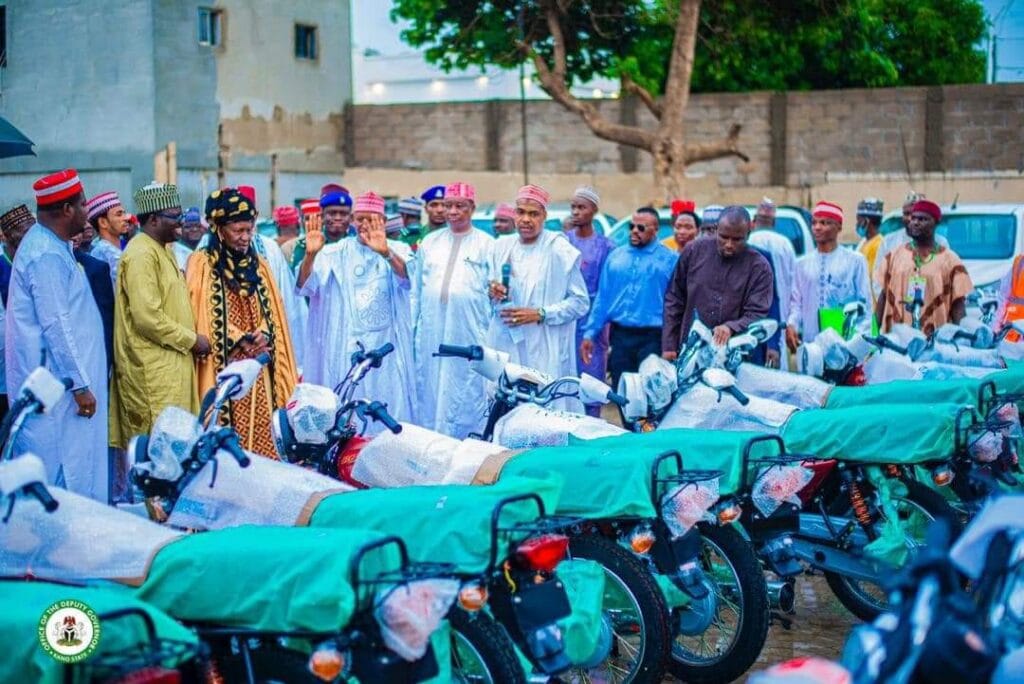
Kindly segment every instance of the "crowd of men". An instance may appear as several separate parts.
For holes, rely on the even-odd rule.
[[[13,394],[40,362],[70,384],[70,393],[54,410],[29,422],[15,448],[42,456],[52,482],[101,500],[124,501],[131,495],[124,449],[132,436],[149,432],[162,410],[175,405],[195,413],[220,370],[234,360],[269,354],[271,360],[247,397],[230,402],[221,420],[238,431],[245,450],[276,458],[270,413],[285,405],[299,381],[333,387],[345,376],[353,350],[392,344],[395,351],[362,383],[360,395],[386,403],[393,417],[462,439],[482,426],[489,401],[483,379],[463,360],[435,356],[439,344],[485,345],[507,352],[512,360],[557,377],[585,372],[613,383],[653,353],[673,360],[697,317],[721,344],[756,320],[770,316],[786,325],[753,359],[771,366],[786,365],[789,352],[836,323],[835,312],[853,300],[872,306],[883,331],[914,316],[924,332],[961,317],[972,284],[959,258],[936,235],[940,207],[918,195],[909,196],[903,210],[905,230],[881,238],[882,202],[867,199],[857,206],[858,249],[838,246],[845,211],[833,202],[818,202],[813,211],[814,250],[797,260],[790,240],[774,230],[776,205],[764,199],[753,218],[743,206],[709,206],[698,216],[693,202],[673,202],[673,236],[659,241],[659,212],[643,206],[631,215],[628,244],[616,247],[594,228],[601,197],[591,186],[575,190],[566,231],[545,230],[549,193],[529,184],[495,210],[495,237],[472,226],[476,192],[468,183],[454,182],[399,201],[397,217],[387,218],[383,197],[327,184],[316,199],[274,209],[275,239],[257,232],[256,193],[248,186],[212,191],[202,208],[184,209],[175,186],[153,183],[133,193],[134,217],[114,191],[88,197],[75,170],[64,170],[35,182],[36,215],[22,204],[1,215],[0,292],[6,317],[5,386]]]

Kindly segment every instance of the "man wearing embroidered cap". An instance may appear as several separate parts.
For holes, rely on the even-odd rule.
[[[516,199],[516,217],[517,235],[504,236],[496,240],[490,262],[491,274],[509,273],[508,284],[492,276],[490,294],[497,306],[488,331],[488,346],[508,352],[512,362],[529,366],[556,377],[577,374],[576,355],[576,322],[588,313],[590,302],[587,287],[580,269],[581,254],[561,232],[544,230],[549,196],[544,189],[534,185],[526,185],[519,189]],[[562,408],[582,411],[582,405],[576,400],[566,400]]]
[[[105,503],[109,500],[108,482],[107,361],[102,320],[85,274],[73,257],[70,240],[82,231],[87,219],[84,189],[76,171],[69,169],[39,179],[33,186],[38,204],[38,221],[28,232],[18,248],[11,280],[6,323],[6,362],[9,387],[20,387],[41,361],[57,378],[71,380],[71,390],[55,407],[27,422],[15,441],[14,454],[33,452],[45,461],[49,481]]]
[[[929,335],[945,323],[959,323],[966,313],[966,297],[973,289],[971,278],[958,255],[949,248],[940,244],[936,238],[936,228],[942,218],[941,208],[933,202],[922,199],[914,203],[911,209],[907,232],[913,242],[901,246],[888,253],[879,265],[876,280],[881,292],[876,307],[876,317],[883,332],[891,330],[893,325],[902,323],[909,324]]]
[[[94,257],[107,263],[110,268],[112,283],[116,283],[118,266],[131,226],[129,222],[129,216],[116,192],[109,191],[91,198],[87,203],[88,222],[96,232],[96,238],[89,252]]]
[[[882,200],[875,198],[865,198],[857,204],[857,234],[861,239],[857,246],[857,251],[863,255],[868,262],[868,273],[873,275],[879,248],[883,240],[880,230],[880,226],[884,213]]]
[[[9,285],[13,268],[13,261],[17,250],[26,233],[36,222],[35,218],[26,205],[22,204],[9,210],[0,217],[0,232],[3,238],[3,247],[0,258],[0,304],[6,305],[8,299]]]
[[[123,449],[134,435],[149,433],[156,418],[166,407],[176,406],[197,414],[199,409],[194,358],[206,358],[211,349],[208,337],[197,333],[184,277],[169,247],[177,240],[184,218],[176,186],[155,183],[136,190],[134,196],[135,210],[140,219],[141,231],[127,246],[121,259],[115,301],[114,346],[115,363],[113,389],[114,402],[111,443]]]
[[[591,307],[598,295],[603,266],[614,246],[608,238],[597,233],[594,227],[593,220],[599,208],[600,198],[596,190],[589,186],[580,186],[575,192],[570,204],[572,228],[564,234],[569,241],[581,253],[580,268],[587,287],[589,302]],[[585,372],[603,381],[607,371],[607,357],[609,342],[609,331],[607,326],[602,325],[600,330],[593,336],[593,349],[589,356],[579,355],[577,367],[579,373]],[[585,317],[577,323],[575,349],[579,349],[583,340]],[[589,415],[599,416],[601,405],[587,405],[586,410]]]
[[[235,188],[213,191],[206,201],[205,212],[213,228],[207,245],[198,249],[189,260],[186,277],[197,332],[210,340],[211,354],[197,359],[197,380],[200,397],[216,384],[216,375],[231,361],[270,353],[271,359],[245,398],[231,402],[227,410],[230,424],[240,434],[243,449],[274,458],[276,451],[270,429],[271,412],[287,403],[296,382],[297,370],[287,315],[270,266],[257,252],[253,244],[255,211],[250,201]]]
[[[307,234],[308,251],[299,273],[299,293],[309,298],[310,311],[306,339],[308,343],[303,381],[333,387],[343,379],[348,370],[352,353],[360,348],[373,349],[390,342],[395,350],[386,357],[380,370],[367,376],[357,389],[357,397],[385,402],[391,415],[398,421],[414,421],[416,407],[409,294],[410,284],[406,263],[411,258],[411,249],[401,241],[387,239],[385,232],[384,198],[372,192],[367,192],[355,198],[353,216],[357,232],[355,238],[324,246],[324,238],[315,229]]]
[[[479,345],[485,338],[491,312],[487,285],[492,278],[489,265],[494,238],[473,227],[470,218],[475,207],[475,189],[467,183],[456,182],[442,189],[449,217],[449,226],[428,233],[423,239],[417,252],[412,276],[413,302],[414,355],[419,398],[418,417],[421,425],[460,439],[482,427],[487,401],[483,378],[461,360],[434,356],[440,344]]]
[[[842,333],[843,307],[851,302],[862,302],[867,310],[871,305],[871,293],[866,259],[860,253],[838,247],[838,238],[844,219],[842,208],[833,203],[822,201],[817,203],[812,213],[812,232],[816,249],[800,258],[797,263],[787,322],[786,343],[792,353],[802,343],[811,342],[824,327],[831,327]],[[865,316],[860,323],[860,332],[870,332],[870,316]]]
[[[418,244],[422,240],[424,233],[421,224],[421,215],[424,203],[420,198],[410,197],[400,200],[398,206],[399,218],[401,222],[400,230],[394,238],[406,244],[414,251],[418,248]]]
[[[444,228],[447,224],[447,211],[445,206],[446,186],[442,185],[438,185],[427,189],[420,197],[425,204],[425,208],[428,219],[426,229],[427,234],[436,230]]]
[[[304,212],[305,218],[304,226],[307,234],[313,230],[318,230],[325,240],[325,244],[334,244],[348,235],[352,210],[352,197],[346,192],[335,190],[322,195],[319,201],[320,214]],[[293,271],[297,272],[301,266],[307,250],[306,237],[299,237],[293,252],[291,264]]]

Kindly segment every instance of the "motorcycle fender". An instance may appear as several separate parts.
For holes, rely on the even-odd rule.
[[[571,607],[564,584],[556,578],[539,583],[521,582],[514,593],[504,589],[493,594],[490,603],[495,616],[505,625],[510,617],[521,634],[527,634],[552,624],[571,615]]]
[[[679,537],[672,539],[666,525],[660,519],[655,526],[655,541],[650,550],[651,558],[660,574],[672,575],[679,571],[680,567],[690,562],[696,561],[702,547],[702,540],[700,532],[697,527],[692,528]]]

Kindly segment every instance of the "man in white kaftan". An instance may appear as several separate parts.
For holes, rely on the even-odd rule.
[[[324,246],[320,238],[312,238],[318,227],[307,235],[307,251],[299,270],[299,294],[309,298],[310,306],[303,381],[333,388],[348,373],[352,353],[358,351],[360,342],[367,351],[391,342],[395,350],[383,359],[381,367],[370,371],[360,384],[354,397],[386,402],[390,415],[399,421],[416,422],[409,293],[410,283],[405,267],[412,253],[406,244],[384,238],[384,200],[372,192],[355,198],[354,219],[357,236]]]
[[[75,171],[67,170],[42,178],[34,184],[39,210],[39,221],[31,228],[19,246],[12,269],[5,334],[7,380],[12,403],[28,375],[42,363],[60,380],[70,380],[70,389],[51,410],[27,420],[14,445],[14,454],[36,453],[46,464],[48,481],[107,504],[108,500],[108,396],[105,339],[101,317],[85,274],[73,256],[69,239],[83,230],[86,221],[85,196]]]
[[[491,279],[490,267],[494,238],[473,227],[470,220],[475,207],[475,189],[466,183],[453,183],[446,186],[444,199],[449,225],[429,232],[423,239],[412,263],[414,347],[419,404],[418,417],[421,425],[459,439],[483,428],[488,402],[484,379],[472,370],[466,359],[434,357],[441,343],[464,346],[486,344],[486,333],[492,309],[488,294],[488,285]]]
[[[575,341],[577,321],[588,313],[590,306],[589,294],[580,267],[581,254],[562,233],[544,230],[548,193],[537,186],[527,185],[520,189],[516,201],[516,234],[501,237],[495,242],[490,269],[492,273],[502,274],[505,264],[511,266],[508,289],[493,276],[490,291],[497,305],[488,330],[488,346],[509,353],[511,362],[535,368],[554,377],[577,375]],[[558,406],[582,412],[582,405],[577,401],[560,402]]]
[[[843,214],[839,206],[826,202],[819,202],[813,213],[812,228],[816,249],[798,260],[790,303],[787,333],[787,342],[793,350],[798,341],[811,342],[820,332],[820,311],[827,309],[837,309],[856,300],[864,304],[866,315],[859,321],[859,332],[871,332],[871,289],[865,257],[859,253],[838,245],[838,235],[842,227]]]

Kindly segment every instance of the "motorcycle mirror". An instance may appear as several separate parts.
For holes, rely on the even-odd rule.
[[[496,382],[504,371],[505,367],[509,362],[511,356],[507,353],[486,347],[482,347],[483,353],[483,358],[478,361],[470,361],[469,364],[472,370],[492,382]]]
[[[581,373],[579,380],[579,398],[585,404],[604,404],[609,401],[608,396],[612,391],[610,386],[594,377],[586,373]]]
[[[695,319],[692,324],[688,339],[692,339],[695,334],[697,339],[709,345],[713,343],[713,335],[711,329],[706,326],[703,322],[696,318]]]
[[[754,334],[748,332],[730,338],[727,343],[727,349],[730,351],[741,349],[749,349],[751,350],[759,344],[759,337]]]
[[[939,327],[935,334],[936,339],[941,343],[950,344],[954,344],[961,329],[957,324],[947,323]]]
[[[857,301],[848,303],[844,306],[843,311],[845,317],[856,316],[863,316],[865,313],[865,307],[863,302]]]
[[[907,355],[912,361],[916,361],[928,348],[929,344],[926,340],[919,338],[913,338],[907,344]]]
[[[616,393],[626,397],[628,403],[621,409],[624,419],[631,421],[635,421],[648,416],[648,401],[642,378],[638,373],[626,373],[621,374]]]
[[[719,368],[710,368],[703,371],[701,375],[701,379],[705,384],[713,389],[720,391],[724,391],[736,385],[736,380],[734,376],[726,370]]]
[[[41,459],[36,454],[27,453],[15,459],[0,463],[0,494],[5,496],[16,492],[28,485],[35,483],[45,484],[47,480],[45,467]]]
[[[48,411],[60,401],[67,389],[70,389],[70,383],[58,380],[47,368],[40,366],[31,372],[22,385],[19,396],[24,397],[32,396],[41,405],[44,412]]]
[[[779,323],[777,320],[765,318],[766,319],[760,319],[752,323],[748,328],[746,332],[756,338],[759,343],[763,343],[775,335],[779,328]]]
[[[233,383],[232,387],[226,398],[231,399],[239,399],[247,395],[256,381],[265,365],[258,359],[246,359],[233,362],[228,365],[217,375],[216,380],[218,387]]]

